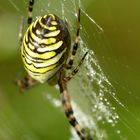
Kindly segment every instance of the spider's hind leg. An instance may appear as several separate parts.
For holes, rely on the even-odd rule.
[[[72,53],[68,62],[66,66],[68,66],[65,68],[70,69],[71,69],[73,65],[74,58],[76,54],[79,44],[79,40],[80,28],[80,12],[81,14],[80,10],[81,11],[79,7],[78,13],[78,17],[76,18],[78,18],[77,22],[77,26],[76,37],[74,44],[73,43]]]
[[[23,34],[24,22],[24,18],[25,17],[21,16],[21,21],[19,31],[19,36],[18,34],[19,38],[19,44],[21,47],[21,45],[23,38]]]
[[[84,60],[88,53],[87,51],[82,58],[77,66],[77,67],[74,68],[68,75],[69,76],[64,77],[65,82],[66,81],[70,81],[68,80],[72,79],[73,76],[78,72],[80,67],[83,63]]]
[[[32,22],[32,14],[33,10],[34,0],[29,0],[28,9],[28,19],[27,20],[29,26]]]

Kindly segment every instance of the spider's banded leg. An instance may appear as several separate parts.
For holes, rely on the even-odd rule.
[[[65,114],[68,119],[70,124],[74,127],[77,133],[81,139],[82,140],[93,140],[90,135],[89,136],[83,128],[82,129],[74,115],[73,108],[72,110],[71,102],[67,87],[67,82],[63,80],[65,76],[64,73],[64,71],[62,71],[60,75],[60,78],[58,83],[59,85],[61,96],[62,103],[64,108]]]
[[[77,28],[76,37],[75,42],[73,46],[72,53],[69,61],[66,67],[67,69],[71,69],[73,64],[74,57],[77,51],[78,47],[79,40],[80,26],[80,8],[78,11],[78,15]]]
[[[79,70],[79,69],[83,62],[85,58],[88,53],[89,52],[86,52],[80,61],[77,67],[72,70],[72,71],[68,76],[64,77],[65,82],[66,81],[69,81]]]
[[[24,22],[24,18],[25,17],[21,16],[21,20],[19,32],[19,41],[20,47],[23,39],[23,34]]]
[[[27,21],[29,26],[32,22],[32,12],[33,10],[34,0],[29,0],[28,11],[28,20]]]
[[[17,80],[16,83],[20,88],[22,92],[23,91],[32,86],[36,84],[38,82],[36,81],[31,77],[28,75],[26,76],[21,80]]]

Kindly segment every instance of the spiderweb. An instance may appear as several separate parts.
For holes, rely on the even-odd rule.
[[[42,0],[36,0],[34,8],[34,18],[41,15],[52,12],[53,13],[57,13],[58,16],[68,21],[69,27],[71,33],[72,41],[74,41],[76,28],[76,24],[77,10],[80,5],[81,11],[82,19],[86,20],[93,30],[93,34],[88,34],[86,27],[81,22],[81,29],[80,46],[78,51],[78,55],[76,58],[76,65],[84,53],[87,51],[89,52],[87,57],[84,63],[79,72],[73,79],[69,84],[69,90],[71,94],[72,98],[72,104],[74,108],[75,114],[78,119],[80,123],[82,123],[84,127],[89,128],[95,139],[102,140],[111,140],[114,133],[114,139],[119,139],[121,140],[128,139],[127,135],[123,134],[122,130],[120,129],[119,124],[123,125],[123,127],[127,128],[129,132],[133,134],[137,139],[138,137],[132,124],[128,122],[130,120],[122,116],[120,116],[117,112],[116,106],[120,108],[125,112],[131,116],[135,120],[139,121],[139,119],[129,111],[125,104],[121,102],[117,96],[117,92],[112,83],[108,79],[101,67],[99,62],[95,55],[94,50],[90,49],[91,44],[88,41],[94,37],[95,45],[99,46],[105,46],[109,44],[104,40],[104,29],[87,13],[85,9],[82,1],[74,0],[54,0],[50,1]],[[46,96],[50,101],[53,105],[57,107],[61,105],[60,101],[51,96],[51,94],[47,94]],[[20,15],[26,15],[23,10],[20,9],[17,3],[14,2],[14,0],[8,0],[11,5],[18,11]],[[72,135],[70,140],[75,140],[79,139],[72,128],[71,131]],[[26,0],[22,1],[25,6],[27,5],[27,1]],[[126,87],[120,87],[124,90],[126,90]],[[115,83],[118,84],[120,83]]]

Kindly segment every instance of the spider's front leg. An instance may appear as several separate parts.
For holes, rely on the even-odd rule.
[[[77,133],[81,139],[82,140],[93,140],[91,136],[90,135],[86,133],[86,131],[82,128],[81,127],[78,122],[74,115],[74,114],[71,103],[70,96],[68,92],[67,86],[67,82],[63,79],[65,79],[65,73],[66,72],[62,71],[60,73],[60,78],[58,82],[60,90],[62,103],[64,108],[65,114],[68,119],[70,124],[74,127]]]
[[[24,78],[20,80],[16,80],[16,82],[15,83],[19,86],[21,91],[24,91],[30,87],[36,84],[38,82],[36,81],[31,77],[28,75],[24,77]]]

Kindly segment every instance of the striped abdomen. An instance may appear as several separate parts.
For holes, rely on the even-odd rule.
[[[37,18],[29,27],[27,30],[23,39],[21,50],[23,60],[25,68],[31,77],[40,82],[44,82],[46,81],[56,74],[62,67],[65,62],[66,62],[70,48],[70,36],[66,25],[61,19],[56,16],[52,14]]]

